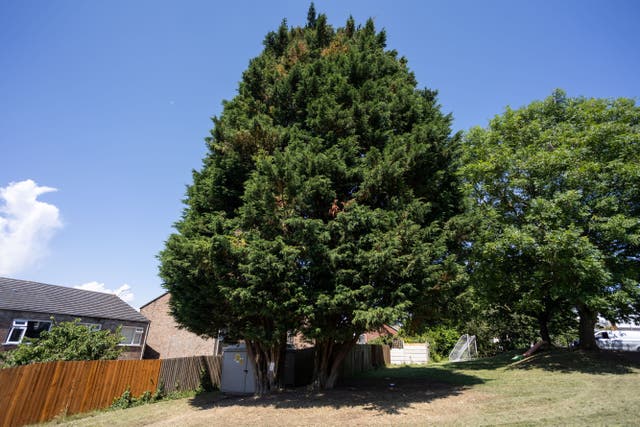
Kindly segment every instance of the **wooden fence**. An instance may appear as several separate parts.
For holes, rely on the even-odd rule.
[[[297,387],[311,384],[313,380],[315,357],[315,348],[300,349],[295,350],[291,349],[287,350],[286,354],[283,380],[285,386],[290,386]]]
[[[69,415],[108,407],[129,388],[133,396],[138,397],[147,391],[155,393],[159,385],[163,385],[165,393],[196,389],[202,384],[203,376],[208,378],[214,387],[220,387],[221,365],[221,356],[197,356],[188,358],[152,360],[93,361],[59,362],[41,363],[0,370],[0,427],[10,427],[46,421],[61,415]],[[353,376],[365,371],[390,364],[388,346],[357,345],[346,357],[342,369],[343,376]],[[298,385],[310,379],[313,366],[313,350],[306,350],[301,353],[297,364],[293,366],[294,374],[293,384]]]
[[[341,372],[343,377],[351,377],[370,370],[385,366],[390,364],[390,351],[388,346],[384,345],[366,345],[355,345],[351,351],[346,356],[342,366]]]
[[[46,421],[61,415],[69,415],[108,407],[129,388],[133,396],[138,397],[147,391],[155,393],[159,384],[163,383],[165,392],[180,390],[196,389],[200,386],[203,375],[208,375],[212,385],[219,387],[221,358],[212,356],[201,356],[188,358],[156,360],[86,361],[41,363],[0,370],[0,427],[21,426],[26,424]]]
[[[47,421],[60,415],[79,413],[110,406],[115,398],[121,395],[129,387],[135,397],[148,390],[154,392],[158,384],[158,376],[160,368],[160,360],[123,360],[121,361],[77,361],[41,363],[0,370],[0,426],[18,426],[30,423]]]
[[[374,368],[378,368],[388,366],[391,364],[390,347],[387,345],[377,345],[372,347],[372,363]]]
[[[213,387],[219,388],[221,383],[221,357],[207,356],[199,356],[194,357],[190,357],[170,359],[163,359],[160,370],[159,381],[166,393],[171,393],[177,391],[194,390],[199,388],[204,381],[208,380]]]

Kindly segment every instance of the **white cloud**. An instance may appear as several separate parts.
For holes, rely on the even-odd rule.
[[[56,230],[62,227],[59,210],[56,206],[37,200],[37,197],[45,193],[57,191],[55,188],[39,186],[31,179],[23,181],[10,183],[7,187],[0,187],[0,275],[12,275],[31,266],[48,253],[49,242]]]
[[[87,290],[100,292],[104,293],[113,294],[119,297],[126,302],[129,303],[134,300],[135,296],[131,291],[131,287],[127,284],[124,284],[118,288],[114,290],[108,289],[104,283],[100,283],[96,281],[85,283],[80,285],[74,286],[74,288]]]

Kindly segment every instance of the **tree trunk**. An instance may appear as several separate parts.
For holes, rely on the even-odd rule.
[[[543,313],[538,315],[538,320],[540,331],[540,335],[542,340],[546,342],[550,345],[551,344],[551,340],[548,327],[548,317],[547,313]]]
[[[324,389],[328,376],[330,357],[335,343],[331,340],[316,340],[315,347],[314,376],[314,383],[319,389]]]
[[[246,345],[249,358],[254,368],[255,390],[255,394],[261,395],[266,394],[278,389],[281,384],[282,362],[286,348],[286,343],[271,345],[265,345],[257,341],[250,340],[246,340]]]
[[[350,341],[352,342],[343,343],[338,349],[334,356],[330,371],[325,384],[325,389],[333,389],[338,379],[340,368],[346,356],[353,347],[355,345],[355,341]]]
[[[338,343],[331,340],[316,341],[315,381],[315,384],[321,389],[330,389],[334,388],[339,376],[341,366],[346,356],[356,343],[357,338],[349,341]]]
[[[594,333],[595,327],[597,320],[597,313],[593,310],[584,304],[578,304],[577,308],[579,316],[579,337],[580,343],[579,347],[584,350],[594,351],[598,351],[599,349],[596,344]]]

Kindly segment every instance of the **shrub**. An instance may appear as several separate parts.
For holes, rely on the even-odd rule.
[[[151,391],[146,391],[136,399],[131,392],[129,386],[127,388],[120,397],[116,397],[113,401],[111,408],[114,409],[125,409],[146,404],[155,402],[162,399],[165,395],[157,392],[152,394]]]
[[[79,360],[116,360],[123,350],[119,345],[121,338],[118,332],[114,333],[109,330],[92,331],[86,326],[79,323],[80,319],[69,322],[55,323],[55,319],[51,318],[54,323],[49,331],[44,331],[39,338],[31,339],[27,338],[14,350],[7,353],[4,364],[8,367],[40,362]]]
[[[440,325],[435,327],[434,327],[427,330],[426,335],[430,348],[430,357],[433,361],[438,362],[442,360],[447,359],[450,352],[453,348],[461,335],[457,329],[446,326]]]
[[[382,335],[378,337],[369,341],[368,344],[377,345],[386,345],[391,346],[393,341],[394,336],[388,335]]]
[[[117,409],[125,409],[134,406],[135,399],[132,395],[129,387],[128,386],[120,397],[115,398],[110,408]]]

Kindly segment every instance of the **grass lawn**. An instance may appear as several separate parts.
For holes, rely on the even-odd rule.
[[[189,398],[158,403],[129,409],[103,412],[61,423],[70,426],[134,426],[145,425],[168,426],[243,425],[376,425],[428,425],[640,425],[640,414],[636,408],[640,399],[640,354],[599,353],[595,355],[557,350],[540,354],[518,362],[512,362],[509,355],[455,364],[392,367],[370,372],[360,377],[347,380],[336,389],[320,393],[303,389],[289,390],[263,397],[230,397],[217,393],[208,393]]]

